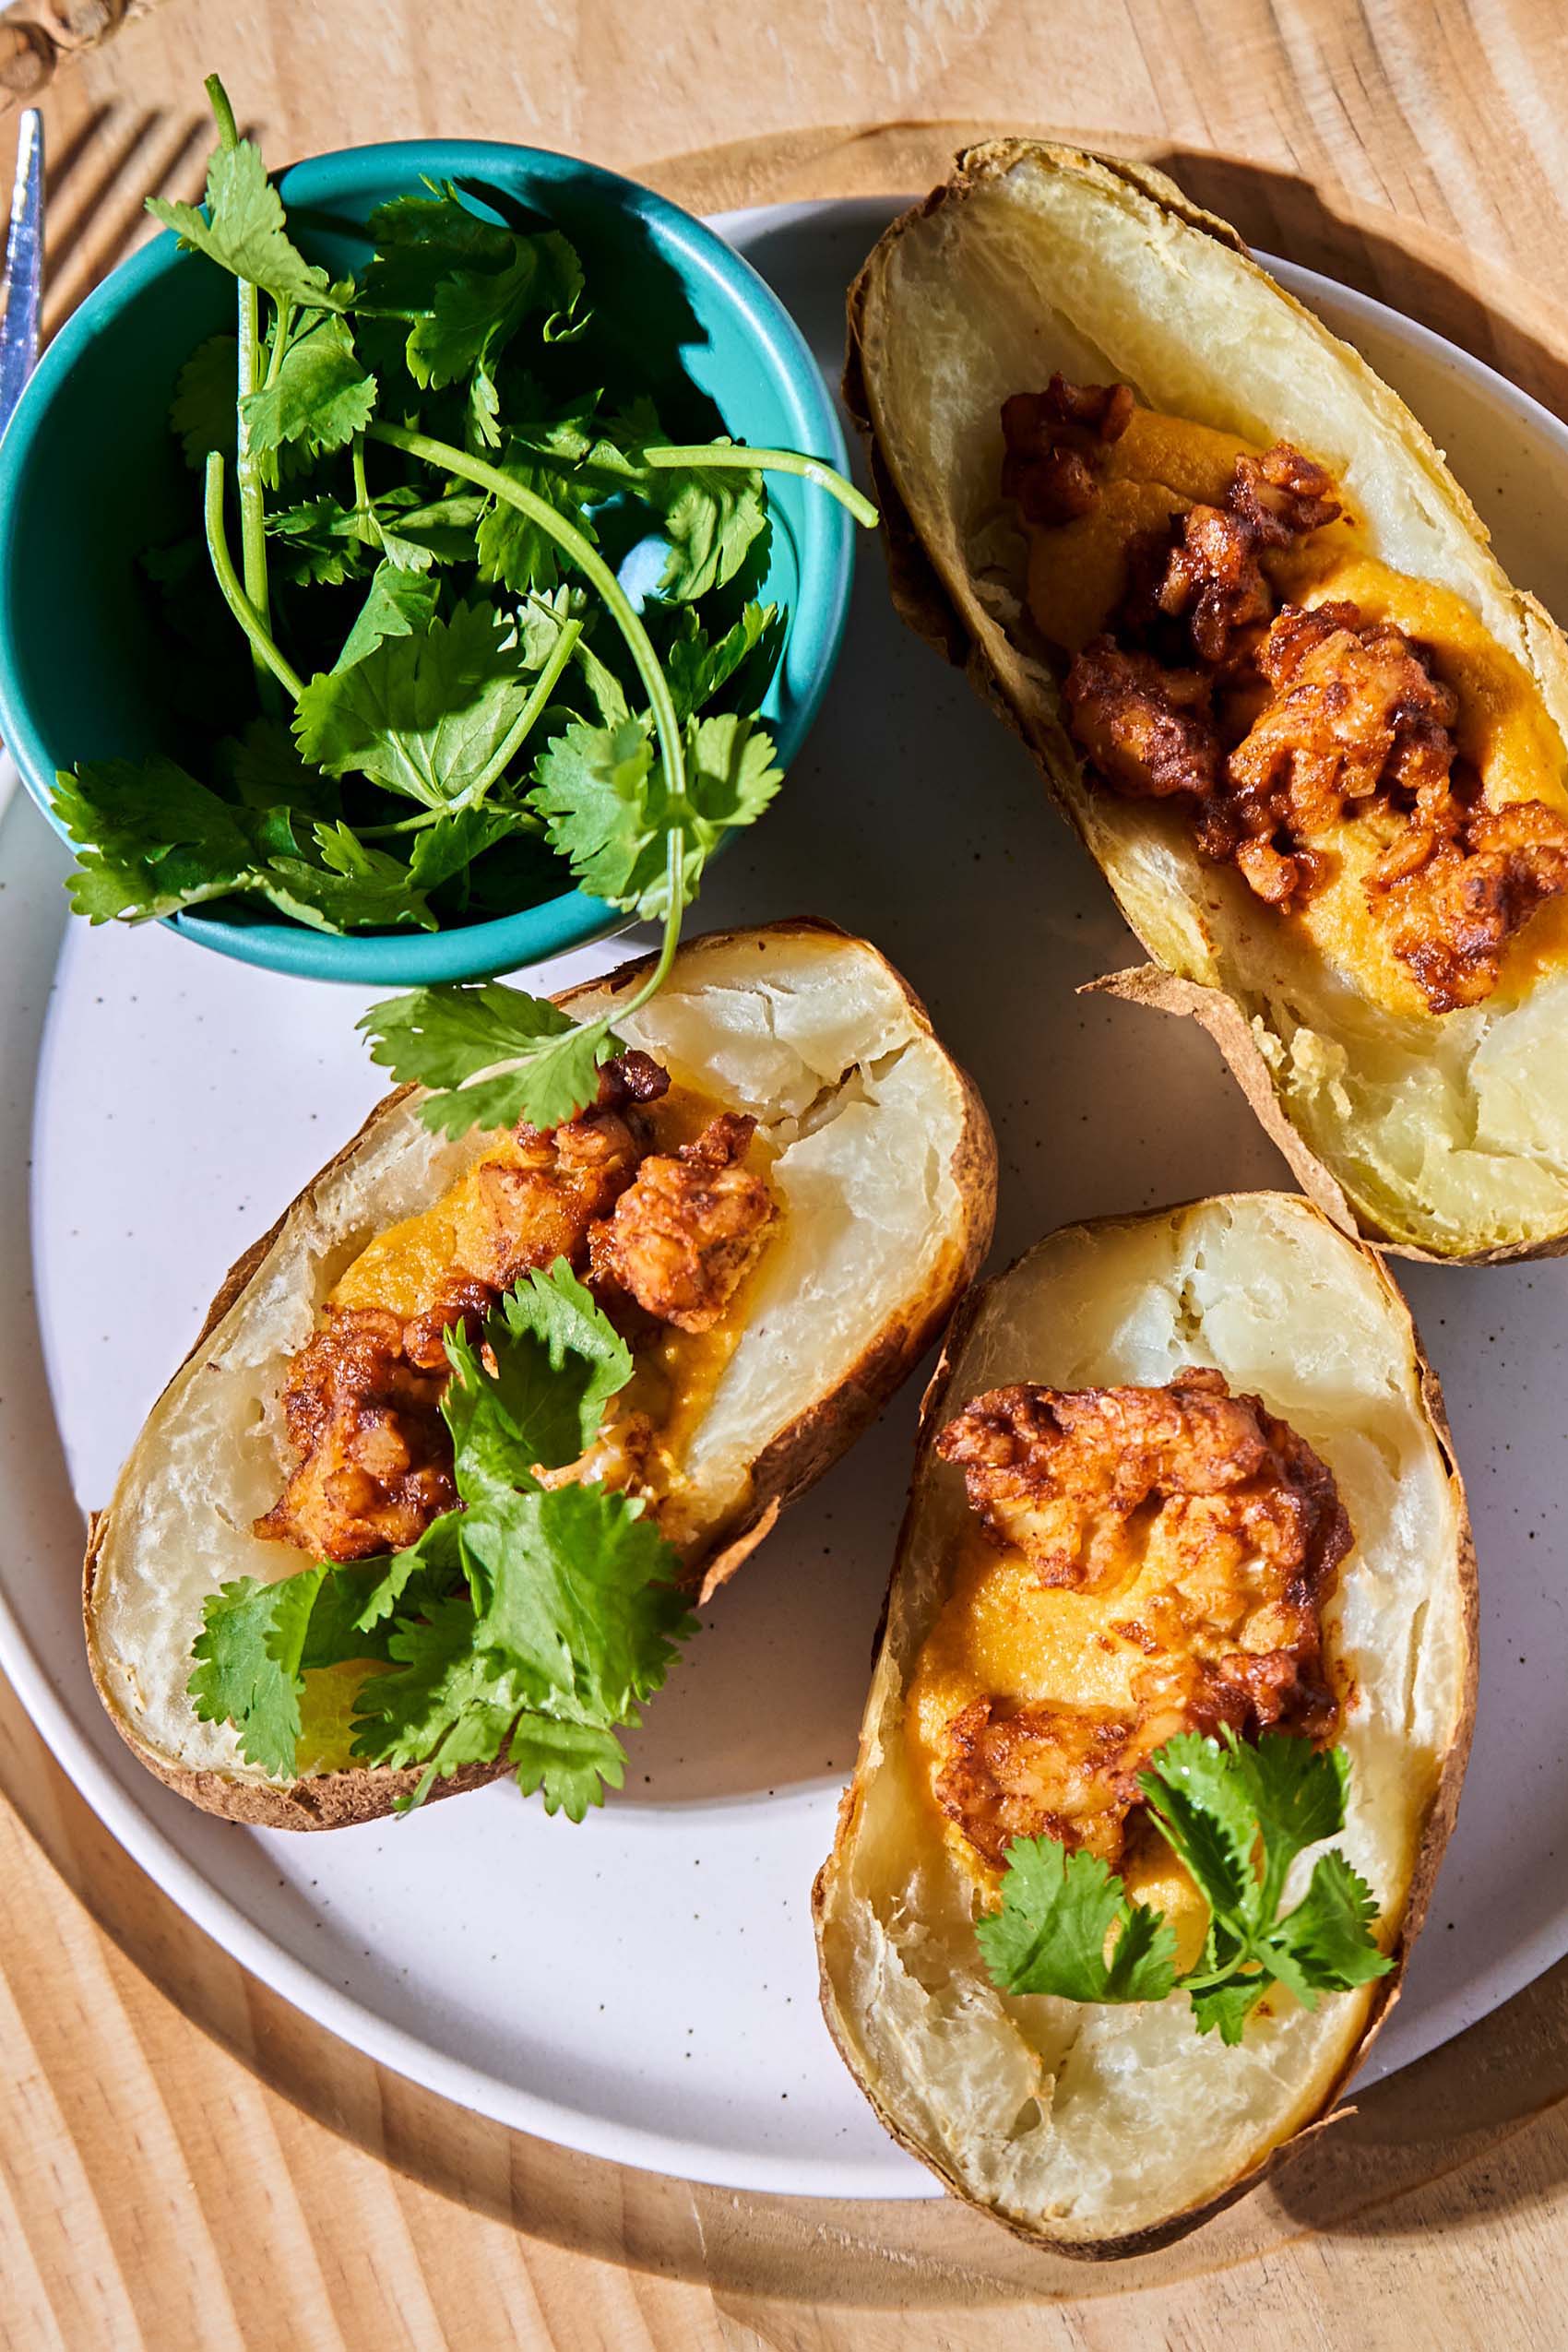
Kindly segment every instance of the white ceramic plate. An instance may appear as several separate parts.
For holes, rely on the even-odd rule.
[[[64,921],[63,856],[29,802],[16,802],[0,839],[0,1661],[63,1764],[119,1839],[191,1916],[266,1982],[374,2058],[479,2111],[590,2153],[739,2188],[857,2197],[931,2194],[930,2179],[880,2133],[830,2048],[816,2010],[808,1896],[851,1752],[915,1422],[918,1380],[730,1587],[636,1740],[625,1794],[578,1829],[499,1787],[403,1822],[310,1837],[245,1831],[202,1816],[157,1785],[122,1750],[91,1693],[77,1605],[82,1510],[105,1499],[118,1461],[230,1262],[357,1123],[379,1088],[354,1035],[355,996],[225,963],[161,931],[94,932]],[[1134,953],[1098,875],[1051,815],[1022,749],[892,616],[877,551],[866,547],[845,655],[821,720],[776,813],[718,869],[701,912],[713,924],[815,910],[875,938],[909,974],[987,1096],[1002,1143],[1000,1263],[1063,1218],[1289,1179],[1199,1029],[1072,992]],[[1483,1676],[1474,1762],[1431,1920],[1376,2064],[1388,2072],[1471,2023],[1568,1950],[1568,1891],[1550,1859],[1568,1835],[1567,1645],[1560,1529],[1568,1264],[1404,1276],[1445,1386],[1472,1496],[1483,1577]],[[1403,391],[1450,451],[1515,576],[1568,612],[1568,432],[1493,374],[1365,299],[1282,270]],[[837,368],[845,283],[890,214],[885,204],[778,208],[726,221]],[[552,984],[611,961],[603,949],[551,972]]]

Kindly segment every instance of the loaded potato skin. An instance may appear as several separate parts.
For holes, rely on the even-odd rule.
[[[1340,1224],[1405,1254],[1452,1264],[1556,1253],[1568,1244],[1568,1095],[1553,1046],[1568,1010],[1568,647],[1549,617],[1502,574],[1475,512],[1418,422],[1371,369],[1255,265],[1233,232],[1156,172],[1065,146],[1017,139],[967,150],[948,182],[885,233],[851,290],[845,396],[865,435],[880,495],[894,601],[1022,736],[1152,959],[1098,985],[1204,1023],[1306,1191]]]
[[[388,1510],[424,1519],[435,1499],[418,1485],[431,1384],[445,1384],[424,1344],[430,1315],[480,1307],[485,1273],[457,1242],[488,1169],[530,1168],[528,1194],[508,1198],[508,1246],[529,1251],[531,1217],[575,1218],[571,1246],[632,1352],[627,1409],[570,1475],[625,1491],[648,1512],[694,1596],[713,1593],[767,1534],[783,1508],[853,1442],[940,1330],[988,1244],[994,1207],[995,1146],[977,1092],[934,1038],[920,1001],[873,947],[805,920],[687,941],[660,995],[621,1028],[646,1082],[582,1116],[588,1128],[625,1128],[586,1190],[538,1185],[541,1153],[554,1169],[580,1158],[581,1136],[436,1135],[419,1120],[417,1089],[393,1094],[230,1275],[188,1359],[158,1403],[90,1538],[83,1586],[89,1663],[114,1726],[149,1769],[199,1806],[244,1821],[293,1829],[383,1816],[422,1784],[421,1767],[354,1764],[335,1728],[341,1707],[306,1724],[292,1776],[248,1763],[229,1723],[198,1719],[190,1702],[191,1648],[208,1598],[239,1576],[272,1583],[304,1567],[325,1534],[354,1551]],[[641,961],[563,1000],[579,1016],[612,1016],[648,971]],[[503,1764],[455,1770],[432,1793],[454,1793],[506,1769]]]
[[[1063,1229],[965,1301],[923,1406],[921,1431],[856,1769],[814,1898],[825,2011],[839,2049],[884,2124],[956,2193],[1029,2239],[1091,2258],[1140,2251],[1182,2234],[1249,2186],[1274,2154],[1326,2115],[1396,1993],[1455,1810],[1469,1736],[1475,1681],[1475,1561],[1440,1397],[1404,1305],[1377,1259],[1299,1197],[1258,1193]],[[1120,2006],[998,1989],[979,1947],[1017,1843],[1041,1837],[1121,1874],[1129,1897],[1162,1913],[1182,1970],[1199,1961],[1209,1914],[1184,1871],[1149,1830],[1137,1768],[1153,1742],[1216,1722],[1247,1743],[1268,1723],[1341,1755],[1349,1796],[1342,1848],[1369,1886],[1387,1975],[1306,2007],[1272,1990],[1232,2048],[1196,2029],[1185,1990]]]

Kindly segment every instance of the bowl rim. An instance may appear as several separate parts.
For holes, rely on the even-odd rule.
[[[683,270],[707,279],[741,318],[797,422],[793,445],[848,472],[848,449],[837,406],[802,332],[782,302],[748,259],[703,220],[640,182],[560,150],[508,142],[445,137],[374,142],[305,157],[271,173],[287,205],[319,205],[389,176],[535,175],[548,182],[572,175],[628,195],[636,212],[677,255]],[[168,926],[196,943],[250,964],[292,975],[357,986],[410,987],[486,977],[541,962],[623,930],[634,918],[575,888],[515,912],[442,932],[336,934],[267,918],[229,921],[195,912],[167,918]],[[97,337],[152,284],[188,259],[166,229],[115,266],[73,311],[46,348],[0,441],[0,732],[29,793],[57,834],[69,842],[49,800],[55,769],[14,683],[9,649],[11,612],[25,585],[17,540],[17,491],[57,393]],[[807,683],[775,735],[781,765],[794,758],[818,713],[843,644],[854,564],[854,524],[837,502],[824,501],[814,585],[790,608],[786,639]]]

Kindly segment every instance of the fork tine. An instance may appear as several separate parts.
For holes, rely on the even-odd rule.
[[[42,247],[43,137],[42,118],[37,109],[28,108],[19,116],[17,172],[13,191],[5,263],[6,309],[0,323],[0,433],[8,422],[38,357]]]

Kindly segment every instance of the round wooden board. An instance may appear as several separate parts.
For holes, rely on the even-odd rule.
[[[1381,2266],[1357,2299],[1409,2343],[1474,2340],[1497,2282],[1529,2260],[1528,2221],[1568,2170],[1568,1963],[1444,2049],[1371,2092],[1248,2199],[1166,2252],[1097,2270],[1031,2251],[954,2204],[853,2205],[733,2194],[597,2163],[481,2121],[376,2068],[261,1988],[200,1934],[116,1847],[0,1688],[0,2344],[445,2343],[467,2328],[529,2343],[836,2345],[821,2308],[856,2306],[856,2344],[915,2343],[909,2314],[1030,2304],[1058,2306],[1063,2327],[1027,2341],[1099,2344],[1092,2309],[1118,2297],[1206,2331],[1245,2309],[1252,2341],[1267,2309],[1271,2342],[1302,2341],[1329,2243],[1377,2244]],[[638,114],[606,20],[602,119],[590,129],[582,107],[588,61],[569,68],[577,108],[535,103],[549,61],[522,42],[504,0],[464,8],[462,35],[445,8],[267,12],[265,40],[216,0],[170,0],[59,77],[48,93],[54,316],[138,235],[143,195],[196,191],[207,133],[189,94],[209,63],[223,69],[279,159],[356,138],[443,129],[558,142],[625,167],[666,143],[670,121],[705,128],[689,58],[679,118],[657,96]],[[1439,229],[1336,188],[1314,153],[1311,174],[1226,158],[1167,138],[1118,139],[1076,123],[1070,136],[1158,160],[1253,239],[1391,301],[1493,362],[1568,414],[1568,337],[1545,295],[1568,292],[1568,245],[1555,177],[1508,153],[1489,158],[1489,234],[1469,250]],[[998,119],[771,132],[641,166],[642,175],[695,208],[924,187],[967,139],[1017,124]],[[1459,2281],[1410,2256],[1424,2239],[1470,2222],[1468,2274]],[[1002,54],[990,76],[997,91],[1050,90],[1054,79],[1013,74]],[[738,68],[714,129],[754,117]],[[625,2267],[585,2289],[577,2253]],[[1108,68],[1086,123],[1110,117],[1117,91]],[[1421,141],[1399,114],[1411,187]],[[1450,201],[1410,206],[1456,226]],[[1359,137],[1326,151],[1364,165]],[[471,69],[455,93],[453,42]]]

